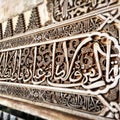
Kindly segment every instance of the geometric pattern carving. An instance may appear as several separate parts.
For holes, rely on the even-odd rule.
[[[77,90],[81,92],[86,92],[86,94],[97,95],[101,100],[102,98],[103,105],[106,105],[107,100],[113,100],[107,103],[110,108],[106,111],[104,109],[104,114],[109,111],[111,112],[116,111],[114,117],[118,117],[119,105],[118,103],[113,101],[116,99],[118,99],[117,94],[115,99],[110,99],[110,98],[105,99],[103,96],[110,90],[114,89],[119,84],[120,74],[120,62],[119,64],[120,58],[120,46],[118,43],[117,39],[114,38],[105,33],[95,32],[91,34],[86,34],[80,37],[79,37],[61,42],[56,42],[49,44],[45,44],[38,46],[26,48],[19,49],[11,51],[3,52],[0,55],[0,80],[12,83],[27,84],[37,85],[48,86],[59,88],[65,88],[70,89]],[[110,67],[107,67],[109,63]]]
[[[41,24],[40,26],[40,21],[38,9],[37,7],[36,7],[32,9],[31,16],[29,22],[29,26],[28,24],[27,30],[32,30],[33,29],[40,28]]]
[[[6,28],[4,34],[4,38],[9,37],[11,37],[13,34],[12,21],[12,19],[9,19],[7,22]]]
[[[14,97],[20,97],[24,99],[36,102],[44,103],[44,102],[65,107],[70,109],[71,108],[75,109],[73,110],[82,111],[86,111],[90,113],[93,113],[97,115],[98,114],[103,110],[104,106],[100,100],[95,96],[91,96],[83,95],[72,94],[60,92],[58,92],[47,90],[41,89],[43,90],[39,90],[35,88],[31,88],[27,89],[27,87],[17,86],[11,85],[13,86],[6,85],[2,85],[1,83],[0,88],[0,93],[5,94],[3,95],[8,95],[13,94]]]
[[[0,40],[1,40],[3,36],[2,33],[2,24],[0,22]]]
[[[14,33],[14,34],[23,33],[25,32],[25,26],[24,15],[22,14],[20,14],[18,18],[18,19]]]

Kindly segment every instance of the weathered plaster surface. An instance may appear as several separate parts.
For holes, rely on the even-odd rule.
[[[22,12],[32,8],[33,7],[37,5],[42,3],[44,1],[42,0],[0,0],[0,22],[2,22],[9,18],[13,18],[12,17],[17,15],[18,14],[22,13]]]

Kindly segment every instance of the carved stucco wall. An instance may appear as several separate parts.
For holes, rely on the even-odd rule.
[[[120,108],[119,97],[120,92],[119,88],[120,74],[120,1],[118,0],[45,0],[38,5],[38,6],[24,12],[1,23],[0,30],[0,67],[0,95],[4,97],[27,102],[41,106],[66,112],[71,114],[80,116],[81,114],[93,119],[119,119]]]

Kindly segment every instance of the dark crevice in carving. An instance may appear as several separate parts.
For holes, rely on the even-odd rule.
[[[113,37],[118,38],[118,33],[119,35],[117,28],[116,30],[116,26],[113,24],[106,24],[103,30],[105,31],[103,32],[106,32],[112,36],[115,36]]]
[[[0,40],[1,40],[3,36],[2,35],[2,24],[0,24]]]

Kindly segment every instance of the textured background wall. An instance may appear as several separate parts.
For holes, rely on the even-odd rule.
[[[42,0],[0,0],[0,22],[2,22],[9,18],[10,18],[17,15],[18,14],[22,13],[22,12],[32,8],[33,7],[37,5],[42,3],[44,1]]]

